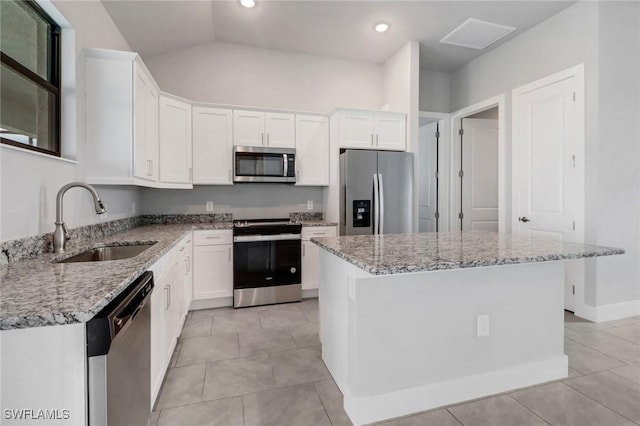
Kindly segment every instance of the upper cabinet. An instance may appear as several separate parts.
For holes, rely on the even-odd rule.
[[[86,179],[88,183],[101,184],[157,186],[158,172],[158,103],[159,91],[157,85],[137,54],[103,49],[85,49],[86,73]]]
[[[266,112],[247,110],[233,110],[233,142],[235,146],[249,146],[283,148],[294,148],[296,144],[295,139],[295,114],[287,113]]]
[[[338,138],[339,148],[360,148],[402,151],[406,149],[406,115],[401,113],[374,111],[339,110],[332,117],[332,122],[336,122],[338,131],[333,134]]]
[[[159,175],[159,180],[163,187],[182,188],[192,188],[192,116],[190,103],[161,93],[159,103],[159,160],[160,164]]]
[[[327,116],[317,115],[308,115],[296,114],[295,121],[296,163],[297,180],[296,185],[303,186],[325,186],[329,185],[329,125]]]
[[[232,174],[233,140],[233,111],[229,109],[223,109],[207,107],[193,107],[192,112],[193,134],[193,184],[233,185]]]

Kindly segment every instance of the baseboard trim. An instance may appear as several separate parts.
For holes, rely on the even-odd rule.
[[[303,299],[310,298],[318,298],[318,289],[303,289],[302,292],[302,297]]]
[[[611,304],[598,306],[584,305],[575,311],[576,316],[595,322],[602,322],[616,320],[640,315],[640,299]]]
[[[384,420],[478,398],[484,396],[496,394],[567,377],[568,373],[568,358],[565,354],[550,359],[447,381],[398,391],[379,395],[358,398],[351,395],[348,389],[344,389],[344,407],[354,425],[362,425]]]
[[[192,300],[189,310],[198,310],[214,308],[225,307],[229,307],[233,306],[233,297],[224,297],[220,298],[216,298],[199,300]]]

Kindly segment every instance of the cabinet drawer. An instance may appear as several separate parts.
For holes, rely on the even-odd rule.
[[[231,244],[233,243],[232,230],[212,230],[210,231],[194,231],[194,236],[193,241],[196,246],[208,245]]]
[[[303,227],[301,235],[302,240],[310,240],[311,238],[322,237],[331,237],[336,236],[336,226],[323,226],[321,227]]]

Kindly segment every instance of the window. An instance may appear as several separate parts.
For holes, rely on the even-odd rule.
[[[2,143],[59,156],[61,155],[60,140],[60,28],[34,1],[12,0],[0,0],[0,138]]]

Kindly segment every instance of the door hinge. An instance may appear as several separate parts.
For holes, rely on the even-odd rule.
[[[463,136],[464,132],[465,131],[461,128],[458,133],[460,136]]]
[[[436,131],[435,136],[436,139],[439,139],[440,137],[440,132],[438,131]]]
[[[572,158],[572,165],[574,169],[576,166],[576,157],[574,153],[571,158]]]
[[[464,216],[462,212],[459,212],[458,217],[459,219],[463,219]]]
[[[572,294],[575,295],[575,285],[572,285]]]
[[[435,219],[439,219],[440,215],[438,211],[436,211],[434,215],[434,217]]]
[[[576,226],[575,221],[576,220],[572,221],[572,230],[574,231],[576,230]]]
[[[439,177],[439,172],[435,172],[434,175],[437,180]]]
[[[458,175],[461,179],[462,177],[463,179],[464,173],[461,169],[458,174]]]

